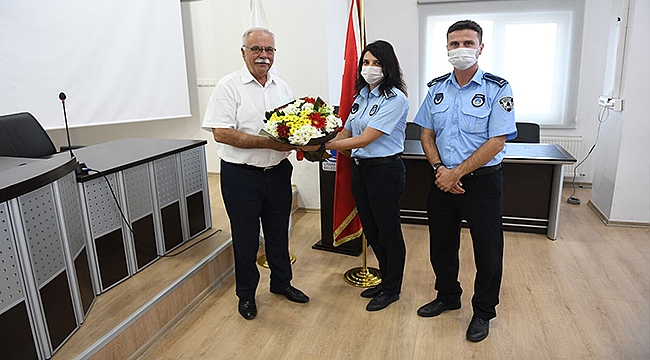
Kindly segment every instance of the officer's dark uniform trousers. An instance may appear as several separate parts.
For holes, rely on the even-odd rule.
[[[260,224],[261,219],[265,242],[267,260],[271,271],[270,282],[271,288],[283,289],[289,286],[292,276],[288,247],[288,229],[292,198],[291,182],[292,164],[286,159],[271,169],[267,169],[221,161],[221,185],[222,195],[230,221],[235,261],[236,293],[241,300],[253,300],[260,276],[256,261],[259,244]]]
[[[435,288],[438,292],[437,298],[446,303],[460,301],[462,290],[458,281],[461,220],[465,219],[469,226],[472,239],[476,269],[477,269],[472,304],[475,315],[488,321],[496,316],[495,308],[499,301],[499,294],[502,275],[504,242],[502,226],[503,196],[502,170],[500,169],[490,174],[464,177],[460,179],[465,193],[457,195],[441,191],[434,183],[429,194],[427,207],[430,233],[430,258],[436,277]]]
[[[389,162],[376,165],[368,162],[352,165],[352,192],[365,235],[377,258],[382,278],[383,292],[387,295],[400,295],[403,276],[406,250],[401,229],[400,212],[400,201],[405,185],[405,169],[402,159],[398,158]]]

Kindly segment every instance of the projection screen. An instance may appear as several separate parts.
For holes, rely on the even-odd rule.
[[[47,130],[65,127],[59,93],[63,92],[67,95],[66,108],[70,127],[183,117],[190,116],[190,111],[180,0],[114,0],[108,1],[22,0],[0,2],[0,115],[24,111],[32,113]]]

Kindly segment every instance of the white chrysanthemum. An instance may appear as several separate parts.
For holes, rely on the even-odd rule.
[[[277,124],[271,121],[267,121],[264,126],[263,129],[263,130],[272,136],[277,137],[275,138],[279,137],[277,130]]]
[[[340,127],[342,123],[340,118],[339,118],[334,115],[331,114],[327,116],[326,121],[326,125],[325,130],[328,134],[336,130]]]
[[[300,128],[295,131],[289,138],[289,142],[294,145],[301,146],[305,145],[313,138],[317,138],[322,135],[319,130],[309,125]]]
[[[321,109],[321,113],[327,113],[332,114],[334,111],[334,109],[330,106],[326,104]]]
[[[288,104],[284,109],[280,110],[286,114],[298,115],[300,112],[299,108],[296,105],[296,103],[290,103],[292,104]]]
[[[310,103],[307,102],[306,101],[302,107],[303,110],[308,110],[309,112],[313,112],[314,108],[314,105]]]

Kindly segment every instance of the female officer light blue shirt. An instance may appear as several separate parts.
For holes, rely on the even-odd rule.
[[[378,260],[382,281],[380,285],[362,292],[360,296],[373,299],[366,305],[366,310],[373,311],[381,310],[399,299],[403,277],[406,249],[401,229],[400,214],[400,201],[405,185],[405,168],[400,155],[404,148],[406,118],[409,107],[404,83],[398,61],[391,44],[385,41],[377,41],[370,44],[363,50],[359,65],[356,86],[357,93],[344,129],[331,141],[326,144],[326,149],[335,150],[350,150],[354,161],[352,168],[352,191],[365,235]]]
[[[360,136],[366,128],[370,127],[382,133],[379,137],[364,147],[352,149],[352,158],[368,158],[389,156],[403,152],[404,148],[406,117],[408,110],[408,100],[403,92],[396,88],[391,89],[385,94],[381,93],[378,86],[371,90],[367,86],[360,90],[356,97],[345,125],[345,129],[351,132],[353,136]]]

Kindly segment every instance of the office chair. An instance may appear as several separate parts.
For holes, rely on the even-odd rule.
[[[412,122],[408,122],[406,128],[405,133],[406,131],[406,140],[420,140],[421,130],[421,126],[417,124]]]
[[[23,112],[14,114],[4,115],[0,116],[0,156],[35,158],[42,158],[57,153],[56,148],[49,136],[37,120],[29,112]]]
[[[540,143],[540,127],[537,123],[520,122],[516,122],[517,132],[517,137],[511,140],[507,140],[507,142],[522,143]]]

